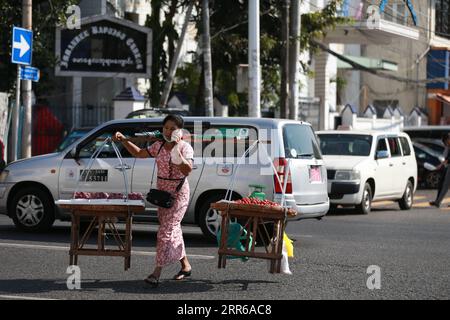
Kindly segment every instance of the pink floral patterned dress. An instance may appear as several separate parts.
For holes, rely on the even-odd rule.
[[[171,264],[180,260],[186,255],[181,226],[181,222],[187,209],[189,202],[190,190],[187,178],[177,194],[175,190],[181,181],[185,177],[181,172],[171,161],[170,151],[160,145],[164,142],[158,141],[150,146],[147,150],[152,157],[156,157],[157,175],[157,188],[174,194],[176,198],[173,206],[169,209],[163,208],[158,208],[158,218],[160,224],[157,236],[157,250],[156,263],[158,267],[162,267]],[[190,144],[184,141],[180,141],[179,146],[181,153],[185,159],[193,161],[193,150]],[[179,179],[177,180],[163,180],[165,179]]]

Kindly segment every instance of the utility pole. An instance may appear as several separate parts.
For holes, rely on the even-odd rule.
[[[249,67],[249,71],[248,75],[249,79],[248,100],[248,113],[249,117],[261,117],[260,97],[261,93],[261,79],[260,56],[260,22],[259,17],[260,7],[259,0],[249,0],[249,26],[248,30],[249,36],[249,48],[248,53]]]
[[[301,27],[301,23],[300,0],[292,0],[291,13],[290,11],[291,16],[290,20],[291,24],[291,40],[289,49],[290,51],[289,86],[290,87],[289,94],[289,118],[294,120],[298,119],[299,98],[300,64],[300,43]]]
[[[16,88],[15,107],[12,108],[12,117],[11,140],[11,144],[9,150],[8,162],[17,161],[18,139],[19,118],[20,110],[20,92],[21,88],[20,71],[20,65],[17,65],[17,73]]]
[[[31,157],[31,140],[32,104],[32,84],[31,80],[23,80],[23,97],[24,113],[24,117],[21,146],[22,144],[22,158],[27,158]],[[23,28],[27,29],[32,30],[32,0],[22,0]]]
[[[166,107],[168,100],[169,95],[172,88],[176,72],[179,62],[181,54],[181,50],[183,46],[186,34],[187,29],[192,13],[195,1],[196,0],[191,0],[189,4],[181,34],[178,43],[174,58],[173,59],[165,85],[164,90],[160,102],[159,107]]]
[[[289,16],[290,0],[283,0],[281,13],[282,35],[282,43],[281,66],[281,77],[280,100],[280,118],[285,119],[288,117],[289,107],[289,88],[288,84],[289,68]]]
[[[203,60],[204,66],[205,86],[204,96],[205,105],[205,116],[214,116],[213,99],[213,88],[212,69],[211,46],[210,28],[209,9],[209,0],[202,0],[203,8],[202,7],[203,29],[203,45],[202,43],[203,51]]]

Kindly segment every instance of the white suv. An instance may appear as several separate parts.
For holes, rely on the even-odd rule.
[[[218,213],[210,208],[210,204],[225,197],[234,173],[232,199],[238,199],[249,195],[249,184],[265,185],[267,198],[279,202],[282,198],[281,184],[285,188],[285,202],[298,212],[297,219],[315,218],[320,219],[327,213],[329,206],[327,188],[326,171],[312,126],[304,122],[278,119],[251,118],[185,117],[185,128],[192,136],[194,147],[194,169],[188,178],[191,192],[190,203],[183,222],[200,226],[205,235],[214,238],[220,222]],[[70,199],[79,184],[80,177],[91,157],[103,142],[117,131],[123,132],[126,136],[133,137],[138,133],[161,130],[162,118],[116,120],[100,125],[60,152],[17,161],[9,164],[0,175],[0,213],[6,213],[20,229],[31,231],[47,230],[56,219],[69,220],[70,214],[55,207],[54,201],[60,199]],[[88,177],[88,182],[77,191],[117,193],[124,191],[124,176],[121,170],[125,170],[131,192],[148,193],[155,159],[135,159],[119,143],[118,147],[123,157],[123,167],[117,158],[113,147],[109,143],[93,162]],[[254,141],[258,141],[267,146],[271,154],[271,160],[258,156],[252,163],[255,151],[242,160],[244,152]],[[147,203],[145,214],[133,216],[135,221],[157,221],[156,208]],[[278,178],[271,169],[272,161],[281,183],[276,183]],[[226,145],[216,143],[222,140],[227,140]]]
[[[353,131],[324,131],[317,132],[320,142],[321,151],[327,168],[328,186],[331,208],[335,208],[339,205],[347,206],[348,205],[355,206],[360,213],[365,214],[370,213],[372,201],[391,200],[398,202],[402,210],[409,210],[413,204],[413,198],[417,185],[417,165],[412,145],[409,136],[404,133],[396,133]]]

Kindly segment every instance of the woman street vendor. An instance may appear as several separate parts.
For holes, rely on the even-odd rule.
[[[190,144],[182,140],[181,128],[183,130],[184,122],[182,117],[178,115],[168,115],[163,121],[163,140],[159,140],[155,142],[148,148],[142,149],[126,139],[122,133],[116,132],[113,139],[122,143],[127,150],[136,158],[143,158],[152,157],[156,158],[156,162],[158,175],[157,184],[158,189],[172,193],[175,198],[174,205],[170,208],[158,208],[159,229],[157,236],[157,246],[156,265],[153,271],[145,280],[145,282],[156,288],[159,284],[159,280],[163,267],[178,261],[181,263],[181,269],[179,273],[174,276],[174,280],[181,280],[187,277],[191,276],[191,266],[186,255],[181,226],[181,222],[187,209],[189,201],[190,191],[188,182],[186,178],[192,170],[193,162],[193,150]],[[176,156],[178,164],[173,163],[173,157],[174,152]],[[182,182],[182,186],[177,193],[176,189]]]

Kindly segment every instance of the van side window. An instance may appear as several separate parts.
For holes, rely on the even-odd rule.
[[[391,137],[389,139],[388,137],[388,142],[391,153],[391,157],[401,157],[402,155],[399,142],[397,138]]]
[[[405,156],[409,156],[411,155],[411,151],[409,143],[407,138],[403,137],[398,138],[400,139],[401,146],[403,151],[403,155]]]
[[[383,138],[379,139],[378,142],[376,152],[383,151],[388,151],[387,144],[386,145],[386,140]]]
[[[134,137],[136,133],[143,131],[143,128],[137,127],[114,127],[108,128],[104,130],[97,135],[91,138],[87,141],[82,143],[79,155],[80,158],[90,158],[103,144],[106,139],[112,137],[114,133],[118,131],[122,132],[125,136],[130,137]],[[117,158],[115,151],[111,143],[109,143],[104,145],[101,153],[96,157],[101,158]],[[131,158],[133,157],[123,145],[122,143],[115,143],[118,150],[123,158]],[[145,143],[135,143],[141,148],[145,147]]]
[[[203,157],[226,158],[240,158],[246,151],[258,138],[258,134],[256,128],[245,126],[228,126],[212,125],[209,129],[204,132],[202,137],[203,151]],[[248,157],[258,150],[254,148]]]

